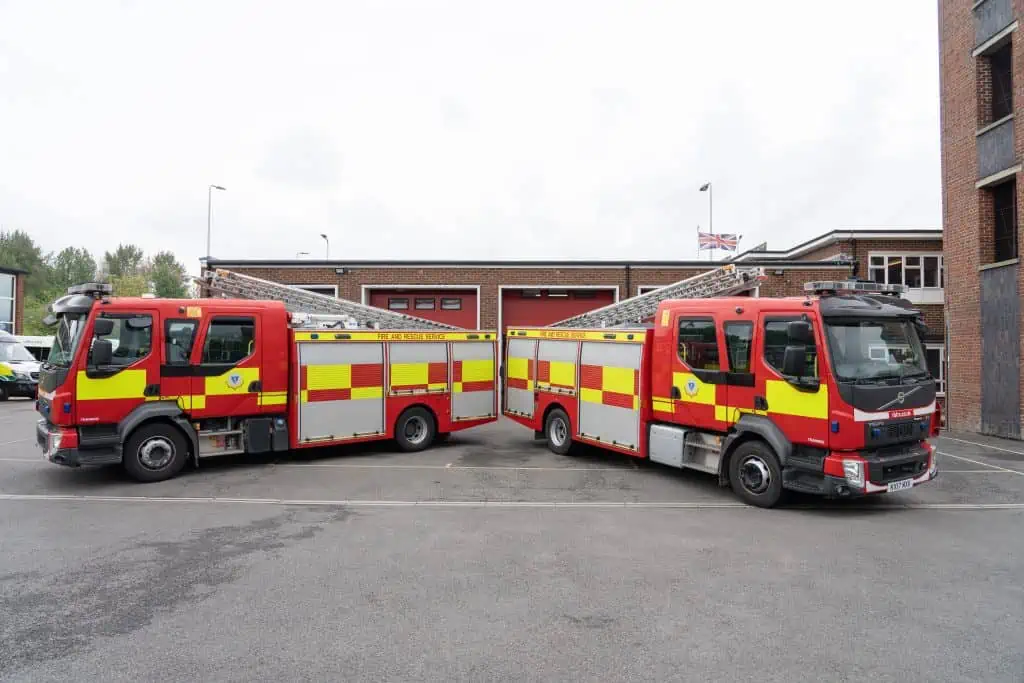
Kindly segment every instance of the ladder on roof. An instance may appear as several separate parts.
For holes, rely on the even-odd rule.
[[[287,310],[293,314],[292,326],[307,328],[324,328],[341,327],[350,329],[439,330],[456,330],[460,328],[420,318],[357,303],[222,269],[205,272],[199,284],[214,295],[224,298],[259,300],[275,300],[283,302]]]
[[[550,325],[558,328],[609,327],[642,323],[654,317],[661,302],[669,299],[709,298],[733,295],[756,288],[765,277],[763,267],[738,267],[732,263],[638,296],[572,317]]]

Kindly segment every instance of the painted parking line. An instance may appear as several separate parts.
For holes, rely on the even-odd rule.
[[[12,445],[16,444],[25,443],[35,440],[27,438],[25,439],[17,440],[2,442],[0,442],[0,446]]]
[[[996,470],[1008,473],[1011,473],[1024,476],[1024,471],[1020,471],[991,464],[965,457],[948,453],[943,451],[936,451],[936,453],[945,457],[953,458]]]
[[[1024,456],[1024,451],[1014,450],[991,445],[978,442],[961,439],[948,436],[940,435],[939,438],[946,439],[953,441],[977,446],[1003,452]]]
[[[480,470],[503,471],[516,471],[593,472],[627,472],[636,471],[636,467],[551,467],[529,466],[479,466],[457,465],[450,463],[443,465],[392,465],[329,463],[278,463],[277,467],[288,468],[311,469],[321,468],[330,469],[392,469],[415,470]]]
[[[683,509],[687,510],[744,509],[759,512],[759,509],[740,502],[685,502],[671,501],[634,502],[482,501],[346,500],[202,497],[107,496],[31,494],[0,494],[0,501],[39,502],[106,503],[165,503],[215,505],[240,505],[329,508],[433,508],[568,509],[614,510],[631,509]],[[791,506],[795,510],[949,510],[953,511],[992,510],[1024,510],[1024,503],[896,503],[862,504],[851,503],[831,506],[813,505]]]

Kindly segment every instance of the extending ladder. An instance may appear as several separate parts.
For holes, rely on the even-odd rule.
[[[293,322],[296,326],[326,328],[330,327],[408,330],[456,330],[460,328],[408,315],[382,309],[295,288],[278,283],[222,269],[205,272],[199,284],[213,295],[228,298],[259,300],[275,300],[283,302],[287,310],[293,314]]]
[[[759,267],[738,267],[734,264],[728,264],[721,267],[635,297],[556,322],[549,326],[562,328],[609,327],[642,323],[654,317],[661,302],[669,299],[709,298],[733,295],[756,288],[765,277],[764,269]]]

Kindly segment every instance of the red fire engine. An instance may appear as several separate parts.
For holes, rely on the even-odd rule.
[[[120,463],[138,481],[160,481],[174,476],[187,464],[205,456],[272,452],[394,438],[405,451],[421,450],[448,433],[496,420],[496,332],[459,331],[431,322],[283,287],[262,292],[262,298],[279,300],[111,298],[109,285],[82,285],[52,304],[48,322],[56,326],[55,341],[39,380],[37,441],[51,462],[71,466]],[[264,281],[220,272],[220,286],[257,295]],[[289,314],[288,306],[296,302],[340,314]],[[391,323],[397,330],[367,329],[358,318],[370,318],[372,328]]]
[[[778,504],[787,490],[839,498],[904,490],[936,478],[934,450],[926,439],[938,431],[934,381],[928,373],[919,336],[920,315],[895,295],[899,289],[867,283],[809,283],[806,298],[706,297],[752,290],[758,278],[731,266],[546,328],[509,330],[505,351],[504,414],[544,437],[551,451],[565,455],[577,441],[680,468],[689,468],[715,475],[748,503],[768,507]]]

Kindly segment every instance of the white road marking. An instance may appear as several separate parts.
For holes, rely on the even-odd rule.
[[[558,502],[522,501],[427,501],[339,500],[196,497],[114,496],[30,494],[0,494],[0,501],[32,501],[94,503],[182,503],[222,505],[227,504],[317,507],[348,508],[394,508],[417,507],[425,508],[588,509],[747,509],[753,511],[759,510],[740,502]],[[1024,510],[1024,503],[998,503],[980,504],[958,503],[883,503],[870,505],[844,504],[829,506],[812,505],[792,506],[794,510],[828,509],[855,510]]]
[[[942,474],[1006,474],[1011,472],[996,469],[974,470],[964,470],[942,469]]]
[[[972,441],[946,436],[941,436],[938,438],[947,439],[953,441],[979,446],[985,448],[1019,455],[1024,456],[1024,451],[1019,451],[990,445]]]
[[[4,442],[0,442],[0,446],[3,446],[16,444],[29,442],[35,439],[20,439],[22,440],[17,440]]]
[[[46,461],[41,454],[39,458],[0,458],[0,462],[46,462]]]
[[[957,455],[952,454],[942,451],[935,451],[940,455],[957,459],[997,470],[1016,474],[1024,476],[1024,472],[987,463]]]

